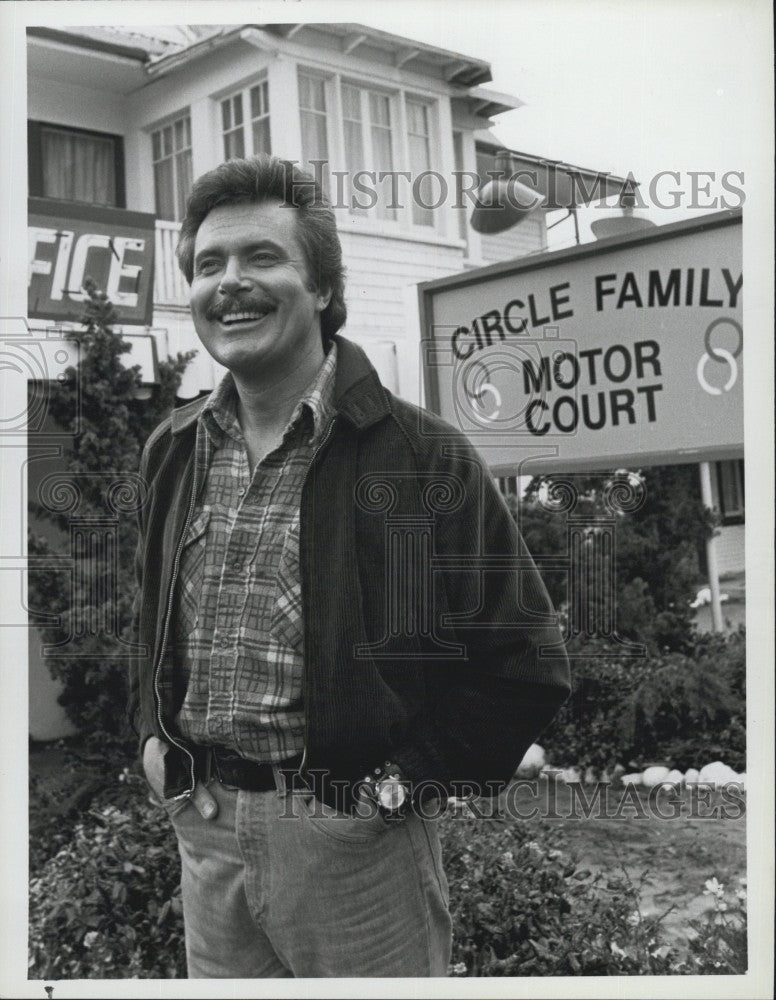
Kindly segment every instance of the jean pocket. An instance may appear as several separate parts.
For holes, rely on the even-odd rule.
[[[159,798],[152,790],[148,797],[148,801],[155,807],[163,811],[172,819],[184,811],[190,803],[190,797],[169,799],[165,798]]]
[[[335,841],[353,844],[364,844],[371,843],[383,836],[401,821],[386,820],[377,807],[369,803],[361,803],[358,812],[352,815],[336,810],[317,799],[311,794],[300,795],[302,816],[319,833]]]

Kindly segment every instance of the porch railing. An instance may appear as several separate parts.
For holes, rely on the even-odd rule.
[[[188,286],[178,266],[175,251],[181,226],[179,222],[156,220],[155,251],[154,302],[155,307],[171,306],[182,307],[188,306]]]

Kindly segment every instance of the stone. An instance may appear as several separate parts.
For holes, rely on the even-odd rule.
[[[537,744],[532,744],[528,749],[517,769],[517,776],[525,778],[535,778],[547,764],[545,753],[542,747]]]
[[[681,786],[685,781],[685,776],[678,769],[672,769],[669,773],[663,783],[670,786]]]
[[[663,784],[667,778],[670,772],[668,767],[655,765],[646,768],[643,773],[642,778],[642,783],[645,787],[650,788]]]
[[[594,785],[596,782],[596,772],[592,767],[588,767],[585,772],[584,777],[584,781],[585,785]]]
[[[720,761],[716,761],[704,766],[700,771],[699,780],[700,784],[707,784],[716,787],[720,787],[738,780],[738,775],[732,768]]]
[[[562,770],[560,778],[565,784],[577,784],[581,783],[582,777],[578,768],[570,767]]]
[[[623,774],[620,779],[623,785],[641,786],[643,782],[643,776],[641,772],[637,773]]]
[[[697,769],[693,768],[689,768],[686,772],[684,778],[686,785],[697,784],[699,780],[700,773]]]

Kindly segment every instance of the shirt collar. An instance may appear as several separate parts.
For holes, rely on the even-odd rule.
[[[314,444],[321,438],[334,411],[334,388],[337,359],[337,344],[331,343],[323,364],[302,394],[291,415],[284,436],[301,420],[312,417],[312,431],[310,442]],[[231,373],[227,372],[206,402],[200,414],[200,422],[215,445],[220,444],[225,434],[237,439],[242,439],[242,434],[237,417],[235,384]]]

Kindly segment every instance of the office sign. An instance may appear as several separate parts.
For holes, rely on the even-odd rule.
[[[41,198],[30,198],[28,209],[28,318],[80,322],[87,296],[83,289],[84,278],[91,277],[114,305],[121,323],[150,325],[152,321],[155,215]]]
[[[702,220],[657,227],[635,234],[474,270],[420,285],[427,406],[466,433],[495,470],[542,472],[684,462],[740,456],[743,452],[742,254],[740,213],[724,212]]]

